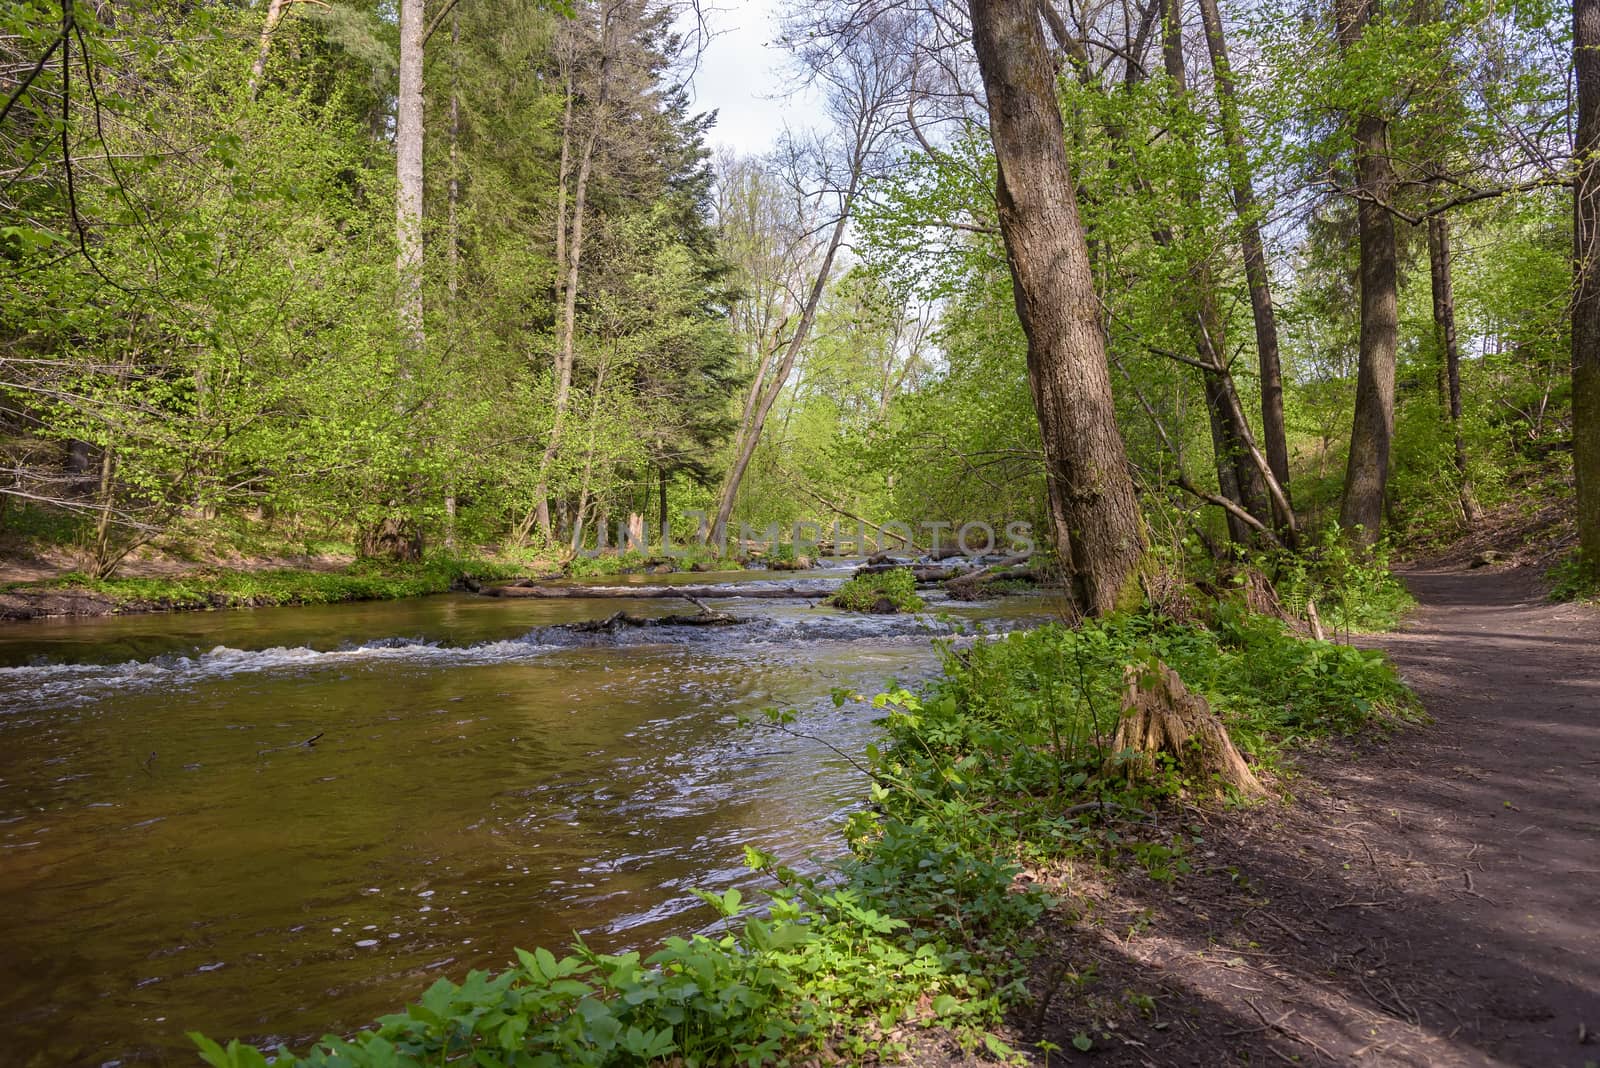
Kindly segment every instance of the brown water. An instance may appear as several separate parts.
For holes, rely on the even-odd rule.
[[[838,819],[864,792],[857,771],[822,744],[737,725],[738,716],[775,704],[802,710],[799,728],[852,753],[872,737],[869,711],[833,708],[829,690],[926,677],[938,663],[928,636],[949,622],[844,615],[801,602],[743,599],[717,604],[764,622],[739,629],[669,628],[579,639],[555,625],[618,611],[663,615],[684,607],[664,601],[509,601],[451,595],[403,602],[23,624],[0,628],[0,970],[0,1065],[196,1063],[184,1030],[302,1044],[311,1036],[357,1028],[414,997],[437,977],[506,964],[515,946],[564,946],[576,932],[597,947],[641,946],[713,919],[687,890],[747,881],[742,846],[751,842],[794,861],[835,852]],[[1040,602],[1013,599],[983,606],[934,606],[960,619],[1007,622],[1044,612]]]

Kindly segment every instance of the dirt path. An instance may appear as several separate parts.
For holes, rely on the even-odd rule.
[[[1526,571],[1416,572],[1405,577],[1422,605],[1403,632],[1380,640],[1434,717],[1431,725],[1302,759],[1293,806],[1227,815],[1206,828],[1195,873],[1166,886],[1135,873],[1102,890],[1051,956],[1067,972],[1060,991],[1025,1038],[1047,1038],[1063,1048],[1052,1064],[1157,1065],[1307,1064],[1592,1066],[1600,1060],[1600,804],[1600,611],[1544,603]],[[1072,1051],[1076,1035],[1095,1043],[1087,1056]]]

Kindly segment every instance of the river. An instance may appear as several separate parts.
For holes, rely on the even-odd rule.
[[[858,753],[873,735],[871,710],[831,702],[833,687],[873,690],[893,679],[921,681],[938,668],[930,636],[958,629],[1002,629],[1048,614],[1043,600],[1021,597],[970,605],[934,603],[919,617],[855,617],[800,601],[733,598],[712,605],[758,622],[733,628],[659,628],[616,635],[574,635],[559,626],[624,610],[645,616],[685,611],[682,602],[654,600],[511,600],[445,595],[407,601],[0,625],[0,1065],[196,1064],[185,1030],[302,1046],[315,1035],[353,1030],[412,999],[437,978],[506,965],[515,946],[560,948],[578,934],[597,948],[641,947],[712,920],[688,890],[751,882],[741,860],[747,842],[799,863],[838,852],[838,821],[865,793],[859,772],[826,745]],[[804,739],[738,721],[773,704],[798,709]],[[777,575],[695,576],[697,580],[765,581]]]

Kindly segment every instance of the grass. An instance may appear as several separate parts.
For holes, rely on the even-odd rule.
[[[249,571],[209,569],[178,576],[95,579],[76,571],[47,581],[9,584],[5,592],[38,593],[79,591],[101,596],[119,608],[134,610],[152,608],[170,610],[327,604],[351,601],[397,599],[449,591],[468,576],[482,580],[514,578],[523,572],[519,566],[481,560],[440,556],[416,565],[381,564],[364,560],[335,571],[284,569]]]
[[[851,853],[827,879],[802,878],[771,855],[747,848],[747,862],[772,883],[766,902],[748,901],[740,890],[699,894],[719,921],[714,933],[668,939],[653,953],[598,954],[579,943],[566,954],[517,951],[517,963],[498,975],[474,970],[460,984],[442,979],[407,1009],[350,1038],[327,1036],[302,1058],[280,1048],[273,1064],[357,1068],[466,1063],[486,1067],[673,1063],[707,1065],[894,1060],[929,1027],[1005,1063],[1021,1059],[992,1033],[1006,1013],[1030,997],[1025,983],[1039,925],[1057,904],[1035,881],[1017,878],[1027,867],[1079,852],[1111,863],[1139,864],[1158,880],[1186,870],[1186,819],[1149,822],[1114,815],[1200,802],[1212,790],[1171,773],[1129,782],[1105,748],[1116,718],[1124,666],[1159,657],[1206,697],[1245,752],[1269,767],[1286,748],[1323,734],[1356,732],[1413,713],[1413,701],[1380,654],[1298,638],[1280,623],[1223,600],[1209,611],[1210,625],[1181,624],[1147,613],[1119,616],[1073,629],[1053,625],[960,649],[947,646],[944,677],[920,694],[899,690],[872,697],[885,737],[864,756],[873,805],[855,812],[844,831]],[[216,1068],[265,1068],[266,1055],[237,1041],[224,1046],[196,1034],[203,1059]],[[773,729],[796,734],[799,714],[773,709],[766,718]],[[866,699],[840,690],[836,703]]]

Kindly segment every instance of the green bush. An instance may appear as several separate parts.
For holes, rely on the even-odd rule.
[[[1200,785],[1167,778],[1131,797],[1123,779],[1103,774],[1119,713],[1124,666],[1157,658],[1176,670],[1190,689],[1206,698],[1243,752],[1268,765],[1284,747],[1320,734],[1357,731],[1377,719],[1406,718],[1414,711],[1411,697],[1381,654],[1331,642],[1299,639],[1279,621],[1219,603],[1215,629],[1174,623],[1151,615],[1120,616],[1071,629],[1056,624],[947,652],[945,676],[922,698],[902,693],[885,702],[888,739],[875,766],[881,779],[904,784],[892,797],[916,796],[922,805],[959,805],[970,828],[986,828],[987,840],[965,843],[974,856],[994,852],[1037,860],[1095,841],[1093,801],[1137,808],[1149,804],[1148,789],[1162,794]],[[870,812],[858,817],[857,835],[875,833]]]
[[[1304,616],[1308,601],[1315,601],[1322,619],[1335,630],[1377,632],[1393,629],[1416,602],[1391,570],[1390,548],[1385,542],[1366,550],[1352,545],[1335,523],[1324,529],[1300,554],[1283,551],[1264,555],[1261,563],[1290,611],[1297,616]]]
[[[646,557],[637,551],[618,552],[608,552],[590,556],[576,556],[567,564],[566,571],[570,577],[577,578],[612,576],[636,570],[648,562]]]
[[[856,576],[842,584],[829,600],[834,606],[851,611],[866,612],[914,612],[924,607],[924,601],[916,594],[914,577],[908,569],[898,569]]]
[[[1579,551],[1574,550],[1550,568],[1546,576],[1549,583],[1549,596],[1553,601],[1566,602],[1600,599],[1600,580],[1585,571]]]

